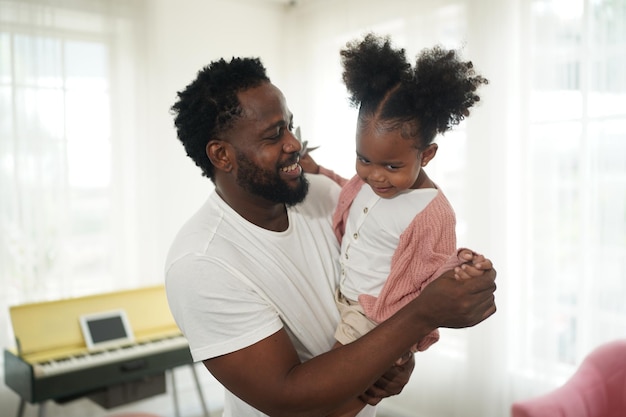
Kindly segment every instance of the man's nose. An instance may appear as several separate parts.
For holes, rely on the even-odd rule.
[[[283,151],[287,153],[291,153],[298,152],[302,149],[302,145],[301,143],[294,134],[293,132],[289,131],[287,131],[285,135],[285,141],[283,145]]]

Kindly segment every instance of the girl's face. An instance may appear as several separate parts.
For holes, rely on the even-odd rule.
[[[417,188],[417,181],[421,168],[427,164],[436,152],[437,146],[433,143],[424,151],[419,151],[414,140],[401,137],[401,129],[388,130],[379,128],[374,120],[364,124],[359,123],[356,136],[356,171],[360,178],[369,185],[376,194],[383,198],[391,198],[408,189]]]

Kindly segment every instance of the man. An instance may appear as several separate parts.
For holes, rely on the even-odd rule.
[[[304,175],[299,162],[300,143],[292,133],[292,116],[279,89],[271,83],[259,59],[233,58],[229,63],[221,58],[200,71],[196,79],[179,94],[179,99],[172,108],[179,137],[191,158],[215,184],[215,190],[196,214],[183,227],[172,244],[166,265],[166,289],[173,316],[188,340],[194,361],[201,361],[226,389],[224,416],[325,416],[357,396],[374,405],[382,397],[399,393],[411,372],[414,361],[396,367],[393,363],[423,337],[438,327],[460,328],[475,325],[494,313],[495,270],[470,280],[455,280],[453,270],[429,285],[419,297],[364,337],[339,349],[331,350],[338,314],[333,300],[338,278],[338,244],[331,229],[331,218],[340,188],[323,175]],[[359,416],[374,416],[375,408],[367,405]]]

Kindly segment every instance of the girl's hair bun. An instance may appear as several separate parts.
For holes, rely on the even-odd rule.
[[[350,95],[350,99],[353,105],[358,107],[361,103],[369,101],[379,101],[393,87],[403,80],[411,76],[410,65],[405,58],[405,49],[393,49],[388,37],[379,37],[369,32],[363,40],[349,42],[340,53],[344,70],[343,75],[343,80]]]

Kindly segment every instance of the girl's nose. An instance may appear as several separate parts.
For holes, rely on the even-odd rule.
[[[375,181],[376,182],[380,182],[384,180],[384,174],[382,170],[375,167],[371,167],[369,171],[367,176],[369,180]]]

